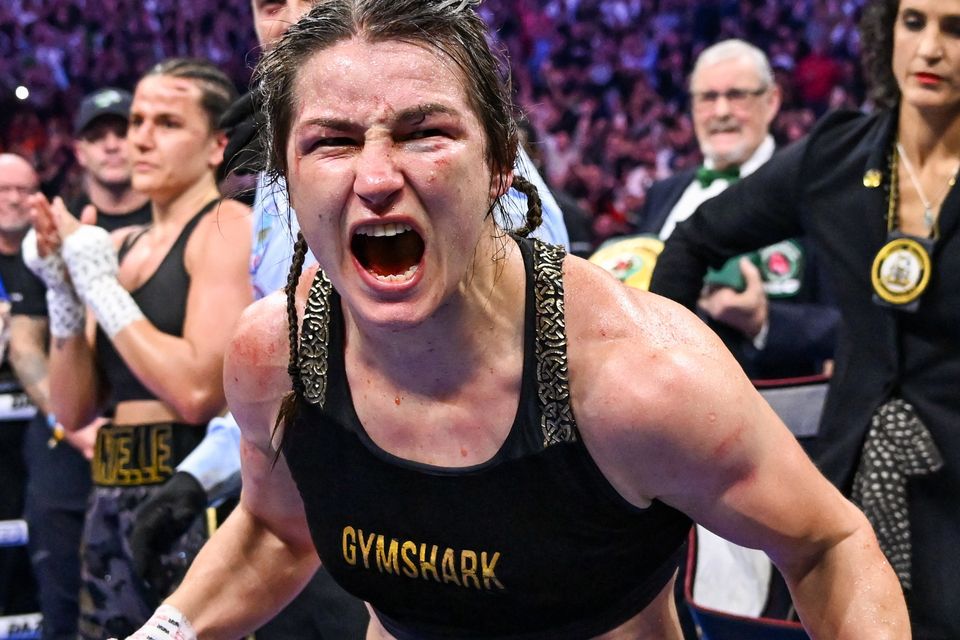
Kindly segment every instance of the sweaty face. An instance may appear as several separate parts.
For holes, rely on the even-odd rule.
[[[213,170],[222,159],[223,142],[211,129],[207,115],[200,104],[201,90],[192,80],[159,75],[145,77],[137,86],[132,103],[128,137],[132,168],[132,187],[155,200],[164,200],[179,194],[199,181],[213,175]]]
[[[258,41],[265,50],[270,50],[282,36],[290,25],[295,22],[307,12],[313,4],[314,0],[252,0],[251,5],[254,21],[254,26]]]
[[[460,73],[450,61],[423,47],[399,42],[370,43],[352,38],[313,55],[300,70],[287,149],[288,185],[301,228],[313,252],[357,318],[363,318],[379,325],[406,326],[422,322],[457,291],[464,291],[476,260],[492,260],[481,243],[492,242],[493,224],[487,213],[492,199],[490,170],[484,156],[484,138],[479,121],[468,104]]]
[[[0,233],[9,234],[25,233],[30,225],[30,213],[27,198],[38,190],[38,179],[36,174],[26,161],[20,158],[8,155],[0,157]]]
[[[701,68],[691,80],[691,91],[695,132],[703,155],[713,161],[717,168],[725,168],[732,165],[740,165],[750,157],[763,141],[780,105],[779,91],[774,87],[769,87],[764,84],[754,64],[747,58],[739,57],[718,62]]]
[[[130,184],[131,172],[126,138],[127,130],[127,122],[122,118],[114,116],[104,116],[96,120],[84,130],[75,143],[75,150],[79,164],[83,167],[94,180],[108,186],[121,186]]]
[[[901,0],[894,28],[894,47],[892,65],[894,74],[902,93],[904,103],[919,108],[935,108],[946,107],[956,110],[960,105],[960,0]]]

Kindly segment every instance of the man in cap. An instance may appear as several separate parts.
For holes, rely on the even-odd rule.
[[[74,149],[78,163],[84,170],[82,196],[67,206],[78,217],[86,206],[92,205],[96,211],[97,224],[109,231],[125,226],[150,223],[150,208],[146,197],[131,188],[131,169],[127,151],[126,134],[132,97],[130,93],[121,89],[105,88],[86,96],[82,101],[74,119]]]

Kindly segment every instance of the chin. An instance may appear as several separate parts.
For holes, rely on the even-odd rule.
[[[734,146],[725,145],[722,147],[713,147],[706,151],[705,155],[713,161],[714,165],[719,167],[734,166],[739,166],[748,159],[749,154],[745,153],[745,142]]]
[[[388,332],[400,333],[414,329],[422,325],[434,315],[435,309],[427,309],[413,302],[385,302],[365,300],[357,304],[348,304],[355,323],[363,327]]]

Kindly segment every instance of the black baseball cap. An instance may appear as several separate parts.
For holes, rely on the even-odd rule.
[[[125,90],[113,88],[104,88],[84,97],[74,119],[74,135],[78,136],[91,125],[93,121],[103,116],[116,116],[128,121],[132,100],[131,94]]]

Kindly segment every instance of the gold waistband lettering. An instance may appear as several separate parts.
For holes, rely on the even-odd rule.
[[[348,525],[343,528],[341,538],[342,560],[349,565],[356,567],[362,563],[364,569],[382,574],[415,579],[430,580],[464,588],[490,591],[506,589],[496,574],[497,565],[501,558],[501,553],[466,549],[461,550],[430,544],[398,539],[362,530]]]
[[[164,483],[173,473],[172,456],[172,424],[161,425],[144,425],[133,427],[104,427],[98,433],[94,451],[92,470],[94,483],[103,486],[134,486]]]

